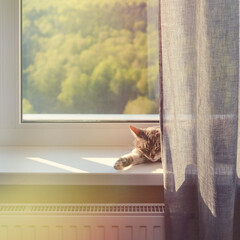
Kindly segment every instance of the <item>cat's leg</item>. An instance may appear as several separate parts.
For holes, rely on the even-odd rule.
[[[133,151],[128,154],[125,155],[121,157],[120,158],[115,164],[114,167],[117,170],[122,170],[122,169],[131,165],[134,165],[142,163],[146,161],[146,159],[143,154],[135,149]]]

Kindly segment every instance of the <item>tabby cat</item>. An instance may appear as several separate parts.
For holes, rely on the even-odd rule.
[[[140,164],[146,162],[155,162],[161,160],[161,156],[160,135],[160,127],[151,127],[143,129],[138,128],[131,126],[130,127],[131,131],[133,134],[135,138],[134,145],[134,149],[129,153],[123,156],[115,163],[114,168],[117,170],[121,170],[126,167],[133,165]]]

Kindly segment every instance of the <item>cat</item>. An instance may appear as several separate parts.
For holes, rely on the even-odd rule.
[[[153,162],[160,161],[161,159],[160,133],[160,127],[150,127],[143,129],[138,128],[131,126],[130,127],[131,131],[133,134],[135,138],[134,145],[134,149],[129,153],[119,158],[113,167],[117,170],[121,170],[131,165],[135,165],[140,164],[146,162]]]

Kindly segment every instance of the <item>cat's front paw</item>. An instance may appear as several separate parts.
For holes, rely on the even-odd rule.
[[[130,165],[129,162],[130,161],[126,158],[121,158],[115,163],[114,168],[117,170],[121,170],[126,167]]]

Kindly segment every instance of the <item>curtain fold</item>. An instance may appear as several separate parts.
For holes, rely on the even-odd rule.
[[[211,240],[220,239],[226,240],[231,239],[240,239],[238,233],[240,195],[239,190],[239,151],[238,147],[239,129],[239,33],[239,0],[160,0],[161,59],[162,63],[161,93],[163,98],[163,102],[161,111],[163,116],[163,157],[166,216],[166,228],[167,240],[178,239],[190,240],[199,239],[207,239]]]

